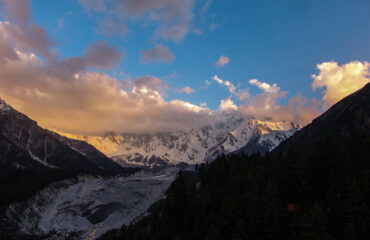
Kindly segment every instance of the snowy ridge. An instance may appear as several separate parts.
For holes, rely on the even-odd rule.
[[[6,112],[12,109],[7,103],[0,98],[0,113],[2,112]]]
[[[263,152],[270,151],[300,128],[300,126],[291,122],[285,121],[278,122],[265,120],[258,120],[252,117],[244,116],[237,114],[229,114],[222,117],[216,123],[197,128],[192,129],[188,131],[146,134],[122,134],[118,135],[111,133],[101,137],[97,136],[76,136],[68,135],[66,136],[86,141],[92,145],[115,161],[123,166],[132,166],[161,167],[169,165],[175,165],[180,163],[195,164],[214,160],[219,154],[233,152],[255,141],[259,144],[259,148],[263,148]]]

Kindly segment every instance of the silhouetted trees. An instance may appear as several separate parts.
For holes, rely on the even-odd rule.
[[[160,240],[205,239],[283,239],[318,239],[326,240],[337,239],[341,240],[370,239],[370,139],[365,137],[354,141],[343,139],[328,139],[321,142],[309,156],[293,150],[284,156],[268,154],[264,156],[258,154],[246,155],[222,156],[210,164],[201,164],[195,172],[180,172],[166,193],[166,197],[152,205],[147,216],[120,229],[107,232],[100,239]]]

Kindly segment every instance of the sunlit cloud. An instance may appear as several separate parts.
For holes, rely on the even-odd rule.
[[[237,110],[238,108],[235,104],[231,99],[230,96],[229,98],[222,100],[221,100],[219,108],[222,111],[224,111]]]
[[[236,88],[233,83],[229,82],[231,81],[224,80],[220,78],[216,75],[215,74],[212,78],[213,80],[217,82],[221,85],[223,85],[227,87],[230,93],[235,93]]]
[[[370,66],[370,62],[363,62],[355,61],[344,64],[340,66],[337,62],[332,61],[330,62],[324,62],[317,65],[317,69],[319,70],[319,74],[313,74],[312,77],[314,80],[312,84],[313,91],[320,88],[325,88],[323,91],[323,99],[329,106],[332,105],[346,96],[350,94],[363,87],[366,83],[370,82],[370,72],[369,70]]]
[[[213,120],[212,113],[209,109],[179,100],[166,101],[165,96],[165,91],[167,87],[160,79],[150,76],[146,76],[120,81],[103,73],[93,72],[72,72],[68,75],[62,70],[66,67],[61,64],[55,66],[51,69],[46,65],[35,55],[17,52],[20,60],[10,61],[0,66],[0,96],[22,112],[37,120],[41,126],[51,129],[55,129],[64,132],[84,134],[102,134],[109,131],[124,132],[145,132],[179,130],[201,125]],[[124,89],[124,83],[129,83],[129,89]]]
[[[259,119],[266,119],[278,121],[289,121],[305,125],[309,123],[322,112],[319,109],[320,102],[314,99],[313,100],[309,100],[303,97],[299,94],[289,100],[289,105],[284,105],[280,104],[280,100],[287,97],[287,92],[272,93],[264,92],[260,94],[252,97],[245,101],[246,102],[239,107],[244,114],[253,116]]]
[[[249,82],[251,85],[255,85],[256,86],[265,92],[270,93],[277,93],[280,89],[277,85],[277,84],[270,85],[270,84],[264,82],[260,82],[260,81],[256,79],[253,79],[249,80]]]
[[[183,92],[187,94],[191,94],[191,93],[195,92],[195,90],[188,86],[187,86],[183,88],[178,90],[178,92]]]
[[[216,63],[217,68],[218,67],[222,67],[228,64],[229,64],[230,60],[228,57],[222,55],[222,57],[221,55]]]
[[[270,84],[254,79],[250,79],[249,83],[257,87],[263,91],[263,93],[253,96],[245,98],[245,102],[240,108],[243,113],[254,116],[260,119],[269,119],[277,121],[290,121],[304,125],[309,123],[322,112],[319,107],[322,103],[315,99],[309,100],[299,94],[291,98],[288,105],[282,105],[279,100],[286,98],[289,92],[281,91],[277,84],[270,85]]]

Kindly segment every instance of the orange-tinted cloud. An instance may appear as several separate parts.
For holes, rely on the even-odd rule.
[[[230,63],[230,59],[227,57],[223,55],[221,56],[220,57],[216,63],[217,68],[218,67],[222,67]]]
[[[332,105],[346,96],[350,94],[363,87],[366,83],[370,82],[370,72],[369,70],[370,66],[370,62],[363,62],[355,61],[344,64],[341,66],[336,62],[333,61],[329,62],[324,62],[317,65],[317,68],[320,72],[316,75],[312,75],[314,80],[312,84],[313,91],[319,88],[326,88],[323,92],[323,99],[329,106]]]
[[[183,92],[187,94],[191,94],[191,93],[195,92],[195,90],[188,86],[187,86],[183,88],[178,90],[178,92]]]
[[[0,96],[13,106],[36,120],[44,127],[65,132],[84,134],[102,134],[108,131],[127,132],[145,132],[178,130],[198,126],[213,119],[211,111],[207,109],[180,100],[166,101],[164,97],[164,92],[167,87],[159,78],[147,76],[120,81],[103,73],[82,71],[78,72],[73,72],[66,62],[59,63],[52,66],[43,63],[36,55],[24,53],[17,51],[19,60],[10,60],[5,64],[0,65]],[[124,89],[124,84],[128,85],[129,89]]]

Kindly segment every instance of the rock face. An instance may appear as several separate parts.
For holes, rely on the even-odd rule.
[[[213,160],[222,153],[229,153],[241,149],[240,151],[251,153],[256,151],[264,153],[273,149],[282,141],[289,137],[301,127],[290,122],[258,121],[252,117],[246,117],[239,114],[229,114],[224,116],[220,120],[213,124],[181,132],[173,132],[149,134],[122,134],[118,135],[111,133],[101,137],[74,137],[85,141],[97,148],[122,166],[142,166],[151,168],[160,167],[182,163],[193,164],[200,163]]]
[[[123,168],[111,160],[92,146],[84,142],[75,140],[68,139],[48,130],[39,127],[36,122],[32,120],[25,115],[13,109],[13,108],[0,99],[0,159],[1,173],[5,173],[14,170],[35,170],[56,169],[68,171],[81,171],[87,173],[97,173],[105,171],[118,172]]]
[[[362,136],[370,136],[370,83],[369,83],[363,87],[363,88],[341,100],[320,116],[312,121],[312,123],[306,126],[289,138],[281,143],[278,148],[276,148],[273,152],[285,154],[289,149],[293,148],[299,151],[308,152],[318,143],[324,140],[328,137],[336,136],[339,137],[344,137],[352,139],[356,139]]]

